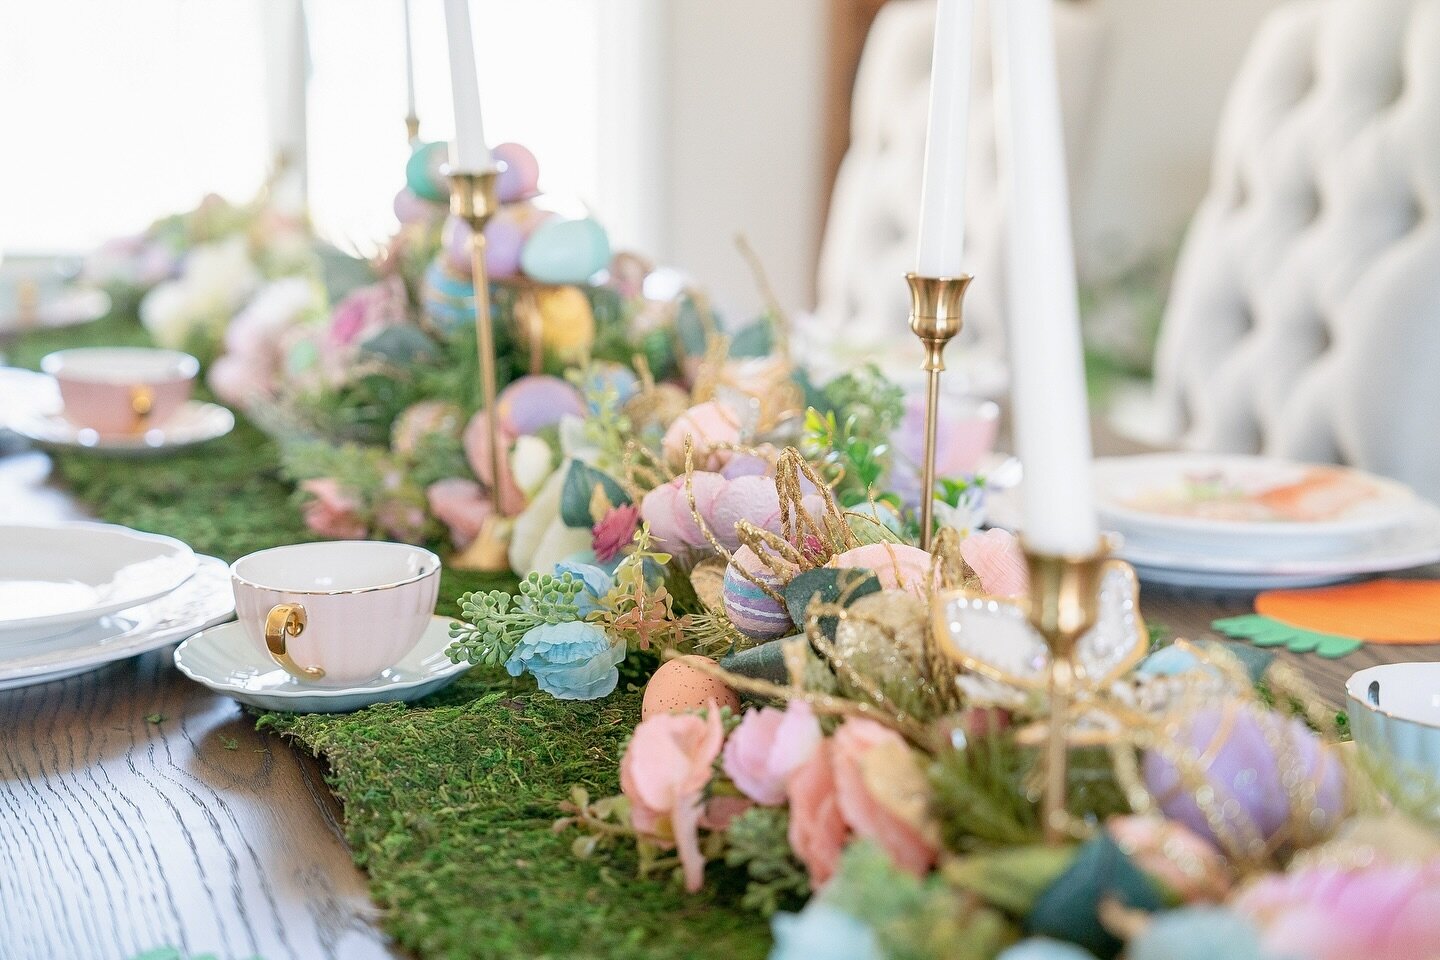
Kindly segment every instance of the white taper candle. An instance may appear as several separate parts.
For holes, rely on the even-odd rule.
[[[455,119],[455,135],[451,145],[451,163],[458,170],[469,172],[487,170],[493,166],[493,159],[484,132],[468,0],[444,0]]]
[[[925,159],[924,164],[916,274],[926,277],[953,277],[961,275],[965,221],[967,134],[971,82],[974,17],[974,0],[941,0],[937,3]]]

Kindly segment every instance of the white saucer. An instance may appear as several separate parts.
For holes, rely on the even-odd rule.
[[[111,298],[103,291],[91,288],[74,287],[47,292],[39,299],[29,317],[20,316],[15,291],[5,291],[8,295],[0,299],[0,335],[20,334],[39,329],[53,329],[75,326],[95,321],[106,315],[111,308]]]
[[[33,408],[10,418],[6,425],[13,431],[38,443],[57,448],[82,449],[119,456],[141,456],[172,452],[223,437],[233,430],[236,421],[231,411],[217,404],[191,400],[184,405],[163,424],[139,434],[122,436],[100,434],[92,429],[75,425],[53,409]]]
[[[195,573],[198,561],[189,546],[172,538],[133,530],[123,526],[88,522],[47,524],[0,524],[0,651],[16,642],[40,639],[98,620],[102,616],[139,606],[172,592]]]
[[[52,636],[24,643],[23,648],[0,649],[0,690],[44,683],[96,669],[108,663],[136,656],[173,643],[200,630],[231,618],[235,609],[228,565],[212,557],[200,557],[195,574],[171,593],[143,605],[111,615]]]
[[[451,642],[449,627],[454,618],[434,616],[417,645],[402,661],[367,683],[347,688],[321,688],[307,685],[288,674],[249,640],[239,622],[210,628],[185,640],[174,652],[175,664],[186,676],[217,692],[259,709],[305,713],[345,713],[383,702],[410,702],[434,693],[451,683],[471,666],[466,662],[452,663],[444,652]]]

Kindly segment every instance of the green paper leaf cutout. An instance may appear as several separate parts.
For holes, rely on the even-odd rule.
[[[596,484],[601,485],[613,506],[631,503],[630,498],[618,482],[604,473],[578,460],[573,460],[570,466],[562,487],[560,516],[567,527],[590,529],[595,522],[590,513],[591,501]]]
[[[1102,900],[1112,898],[1129,907],[1147,911],[1161,910],[1166,906],[1165,898],[1148,876],[1136,866],[1107,833],[1101,832],[1082,845],[1073,863],[1036,900],[1024,923],[1026,933],[1072,942],[1087,949],[1103,960],[1109,960],[1118,954],[1124,944],[1099,921],[1098,910]]]
[[[834,603],[843,600],[846,606],[863,596],[881,590],[880,582],[873,572],[863,569],[821,567],[801,573],[793,578],[784,590],[787,609],[793,621],[803,629],[806,618],[806,611],[813,597],[818,596],[820,603]],[[822,617],[819,623],[820,628],[833,640],[835,625],[835,617]]]
[[[1248,641],[1258,647],[1282,647],[1296,653],[1313,653],[1326,659],[1339,659],[1363,647],[1363,640],[1346,636],[1316,632],[1288,624],[1260,614],[1251,614],[1215,620],[1211,628],[1229,637]]]

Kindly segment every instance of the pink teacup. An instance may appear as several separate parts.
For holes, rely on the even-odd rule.
[[[65,417],[77,426],[90,428],[102,434],[121,435],[142,433],[165,422],[190,398],[200,363],[193,356],[177,351],[132,347],[99,347],[64,350],[44,356],[40,366],[58,382]]]
[[[231,569],[237,616],[249,639],[298,680],[320,686],[341,687],[368,682],[398,662],[415,647],[434,614],[441,566],[439,558],[428,550],[406,544],[370,541],[333,541],[282,546],[256,552],[236,560]]]

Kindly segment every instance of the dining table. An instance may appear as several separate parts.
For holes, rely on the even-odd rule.
[[[129,960],[138,956],[357,960],[408,955],[388,940],[342,832],[343,811],[327,787],[323,764],[275,735],[256,731],[254,718],[234,702],[182,677],[167,648],[63,680],[0,692],[0,960]],[[50,460],[36,450],[0,454],[0,522],[84,519],[82,508],[52,481]],[[1143,587],[1142,615],[1169,635],[1199,640],[1216,637],[1209,625],[1217,618],[1250,612],[1253,597],[1243,593]],[[1440,646],[1406,647],[1367,645],[1336,661],[1282,651],[1331,706],[1340,707],[1345,679],[1354,671],[1383,662],[1440,659]],[[1134,444],[1097,430],[1098,452],[1135,452]]]

